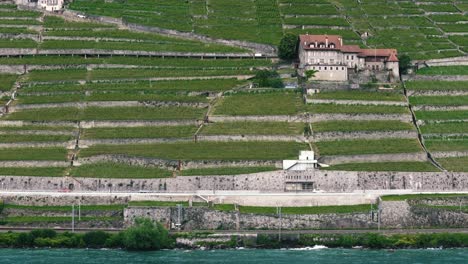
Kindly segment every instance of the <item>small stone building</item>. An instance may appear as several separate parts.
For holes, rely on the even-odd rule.
[[[362,49],[357,45],[343,45],[343,37],[336,35],[300,35],[299,52],[299,73],[304,76],[307,70],[317,70],[314,80],[325,81],[348,81],[350,72],[387,73],[389,81],[395,81],[399,79],[399,63],[396,49]]]

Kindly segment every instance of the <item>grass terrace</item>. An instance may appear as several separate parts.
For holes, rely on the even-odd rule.
[[[208,98],[201,96],[188,96],[172,94],[167,93],[163,94],[156,92],[128,91],[119,91],[111,92],[105,91],[103,92],[99,92],[71,94],[53,95],[20,95],[18,102],[20,104],[40,104],[55,103],[78,102],[107,101],[146,101],[169,102],[209,103]]]
[[[0,168],[0,175],[9,176],[28,176],[49,177],[61,177],[65,175],[66,168],[56,167],[10,167],[6,168]]]
[[[381,139],[379,140],[347,140],[333,141],[315,142],[314,144],[318,149],[321,156],[334,155],[352,155],[375,154],[409,153],[414,153],[423,151],[417,139]]]
[[[173,176],[173,172],[168,170],[154,167],[148,167],[132,166],[124,164],[112,163],[98,163],[96,164],[85,164],[71,169],[69,174],[74,177],[101,178],[112,178],[135,179],[165,178]]]
[[[468,75],[468,67],[464,66],[434,66],[432,67],[428,67],[417,70],[417,74],[424,75]]]
[[[382,101],[405,101],[405,97],[401,94],[396,92],[380,92],[358,91],[326,91],[328,92],[323,92],[311,95],[311,99],[321,99],[344,100],[349,100]]]
[[[312,125],[312,130],[315,132],[342,132],[365,131],[395,131],[414,130],[415,128],[411,123],[407,123],[399,121],[395,121],[391,120],[385,121],[374,120],[372,121],[326,121],[314,123]]]
[[[454,111],[416,111],[416,115],[417,119],[424,120],[453,120],[468,119],[468,111],[462,110],[456,110],[458,111],[452,110]]]
[[[153,126],[137,127],[95,128],[85,129],[81,137],[83,139],[116,139],[123,138],[121,139],[142,138],[190,138],[194,135],[198,128],[194,125],[192,126]]]
[[[468,122],[455,121],[453,122],[433,123],[429,123],[425,124],[422,126],[420,126],[421,132],[424,134],[444,134],[463,133],[467,133],[468,135]]]
[[[445,91],[468,90],[468,82],[466,81],[449,81],[451,82],[443,81],[409,81],[405,82],[405,84],[408,90],[422,91],[429,90],[441,91]]]
[[[306,109],[310,112],[320,114],[409,114],[408,108],[403,106],[371,105],[349,105],[327,104],[309,104]]]
[[[425,139],[425,144],[427,148],[431,151],[439,151],[443,152],[448,151],[446,152],[455,151],[468,151],[468,138],[466,137],[448,137],[444,138],[429,138]]]
[[[204,116],[206,109],[186,107],[101,107],[88,107],[83,109],[73,108],[55,108],[33,109],[22,110],[10,114],[3,119],[7,120],[40,121],[69,121],[92,120],[175,120],[200,119]]]
[[[73,137],[70,133],[70,135],[26,135],[4,134],[0,134],[0,143],[10,143],[31,142],[62,142],[69,141],[73,139]]]
[[[442,106],[459,106],[468,105],[468,96],[452,95],[450,96],[413,96],[409,98],[410,103],[413,105],[421,105]]]
[[[439,171],[435,166],[428,162],[377,162],[375,163],[359,163],[343,164],[333,165],[327,168],[322,168],[322,170],[327,170],[350,171],[396,171],[419,172],[435,172]]]
[[[241,68],[264,67],[268,67],[272,66],[272,61],[265,59],[205,59],[201,60],[196,58],[170,58],[148,57],[118,56],[101,56],[97,57],[69,56],[56,56],[52,55],[46,56],[37,55],[35,56],[24,56],[20,57],[0,58],[0,64],[11,65],[22,65],[26,64],[31,65],[74,65],[97,64],[116,64],[127,65],[150,66],[155,66],[163,68],[191,67],[210,68]]]
[[[5,74],[0,74],[0,91],[8,91],[13,88],[13,86],[18,76],[17,75]]]
[[[271,166],[264,166],[260,167],[226,167],[212,168],[190,169],[180,171],[179,174],[181,176],[198,176],[221,175],[235,175],[255,173],[278,170],[278,168]]]
[[[468,157],[454,157],[450,158],[438,158],[437,160],[445,169],[449,171],[462,172],[468,172]]]
[[[288,142],[205,142],[201,143],[187,142],[178,142],[176,143],[142,144],[126,145],[96,145],[80,151],[80,157],[87,157],[99,155],[111,154],[165,159],[176,160],[279,160],[296,157],[300,150],[309,149],[307,144]]]
[[[271,92],[247,93],[238,93],[230,95],[227,95],[216,105],[214,113],[216,115],[242,116],[245,115],[294,115],[303,112],[303,104],[301,98],[301,94],[298,92],[293,92],[273,91]]]
[[[468,194],[450,193],[436,193],[434,194],[414,194],[394,195],[386,195],[381,197],[383,201],[402,201],[414,199],[430,199],[447,198],[451,198],[464,197],[468,196]]]
[[[26,93],[47,92],[65,92],[88,91],[142,91],[165,92],[219,92],[228,90],[244,83],[244,82],[233,78],[231,79],[221,79],[199,80],[184,80],[162,81],[147,81],[113,82],[89,83],[82,85],[77,83],[63,84],[50,84],[26,86],[22,88]]]
[[[204,125],[201,131],[201,135],[302,135],[306,129],[305,124],[301,123],[277,122],[224,122],[220,123],[215,123]]]
[[[18,148],[0,149],[0,161],[45,161],[49,160],[54,161],[67,161],[67,151],[65,148],[49,147],[47,148]]]

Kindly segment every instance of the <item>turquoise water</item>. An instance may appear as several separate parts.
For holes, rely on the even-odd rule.
[[[397,250],[392,252],[385,250],[333,249],[305,250],[228,250],[194,251],[173,250],[154,252],[129,252],[117,250],[86,250],[82,249],[74,250],[58,249],[44,250],[0,249],[0,264],[16,263],[35,264],[72,264],[76,263],[83,264],[99,264],[104,263],[119,264],[136,263],[140,264],[153,263],[201,263],[205,264],[216,263],[253,263],[257,264],[266,263],[270,264],[277,263],[319,263],[323,264],[352,263],[376,263],[380,264],[391,263],[405,264],[412,263],[437,263],[464,264],[468,263],[468,249],[427,250]]]

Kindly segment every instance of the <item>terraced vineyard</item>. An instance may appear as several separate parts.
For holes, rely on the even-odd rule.
[[[317,34],[338,34],[343,36],[345,41],[351,44],[358,44],[372,48],[377,47],[397,48],[400,53],[408,54],[414,59],[428,59],[450,57],[463,55],[468,51],[466,35],[468,31],[465,23],[468,19],[466,14],[468,2],[464,0],[424,1],[413,0],[409,1],[367,0],[314,0],[308,1],[286,0],[273,1],[261,0],[250,1],[204,0],[179,1],[175,0],[114,1],[110,3],[104,0],[75,0],[69,7],[74,10],[88,14],[121,18],[124,23],[179,30],[222,39],[244,40],[254,42],[276,45],[285,32]]]
[[[32,11],[20,11],[4,5],[10,12],[1,12],[0,66],[6,73],[0,75],[2,114],[0,118],[0,175],[113,178],[160,178],[176,176],[241,174],[277,170],[284,159],[295,159],[301,150],[316,150],[322,163],[332,165],[329,169],[364,170],[439,171],[427,158],[427,153],[418,139],[418,131],[413,123],[409,103],[420,120],[426,146],[443,166],[455,170],[465,170],[463,157],[450,164],[453,153],[442,159],[436,152],[457,151],[457,155],[466,152],[463,123],[455,123],[453,119],[465,119],[465,82],[452,82],[443,89],[424,94],[425,85],[422,80],[406,82],[406,88],[410,93],[409,102],[400,86],[386,87],[376,85],[362,90],[346,90],[322,89],[322,93],[306,94],[303,90],[254,87],[252,79],[260,69],[272,69],[278,65],[272,60],[253,56],[251,50],[163,35],[126,30],[107,24],[69,20]],[[251,1],[256,8],[229,2],[231,8],[227,14],[224,0],[207,6],[205,1],[178,2],[177,8],[170,8],[176,1],[160,1],[160,20],[155,20],[149,8],[148,16],[137,16],[151,1],[132,2],[134,8],[111,13],[124,16],[132,22],[187,31],[194,27],[195,32],[221,38],[231,37],[254,42],[260,34],[259,42],[272,43],[286,31],[298,31],[298,21],[310,21],[310,26],[303,29],[325,30],[327,25],[314,25],[322,16],[306,7],[317,6],[321,12],[332,15],[328,23],[338,23],[337,33],[356,35],[347,39],[353,42],[360,42],[352,16],[344,17],[344,13],[355,9],[337,9],[339,2],[320,1],[291,5],[291,1],[279,1],[279,5],[267,9],[267,1]],[[254,11],[265,19],[253,25],[248,17],[235,23],[220,23],[232,15],[250,14]],[[430,132],[438,127],[432,120],[449,120],[454,129],[446,132]],[[256,28],[256,33],[245,30],[243,37],[231,34],[237,23]],[[112,5],[116,10],[122,6],[121,2],[108,3],[89,1],[94,7],[89,12],[99,11],[99,6]],[[182,17],[177,21],[161,19],[172,12]],[[358,10],[372,10],[373,4],[360,2]],[[184,21],[183,13],[200,12]],[[86,4],[76,0],[72,5],[75,9]],[[430,68],[419,73],[431,74],[438,69]],[[424,105],[447,110],[422,109]],[[447,70],[458,76],[460,69]],[[207,8],[194,8],[195,3]],[[212,24],[224,25],[213,29]],[[369,29],[376,34],[378,27]],[[447,97],[449,92],[459,96]]]
[[[456,80],[468,76],[467,67],[461,67],[454,66],[450,67],[431,67],[420,70],[416,79],[405,83],[410,95],[410,101],[412,105],[419,123],[419,127],[424,139],[425,145],[437,162],[444,168],[450,171],[468,171],[468,140],[467,136],[468,130],[468,81]],[[434,79],[438,79],[446,81],[434,81]]]

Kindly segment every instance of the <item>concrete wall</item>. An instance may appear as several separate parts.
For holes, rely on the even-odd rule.
[[[4,176],[0,177],[0,188],[11,190],[56,190],[69,187],[71,183],[77,191],[81,184],[81,190],[100,191],[133,191],[148,190],[162,192],[190,192],[202,190],[229,191],[247,191],[284,192],[291,185],[308,182],[313,184],[313,189],[329,192],[351,192],[359,190],[386,190],[403,189],[417,191],[468,191],[468,173],[436,172],[361,172],[323,171],[279,171],[251,174],[223,176],[190,176],[156,179],[109,179],[83,178],[73,179],[69,177],[34,177]]]

